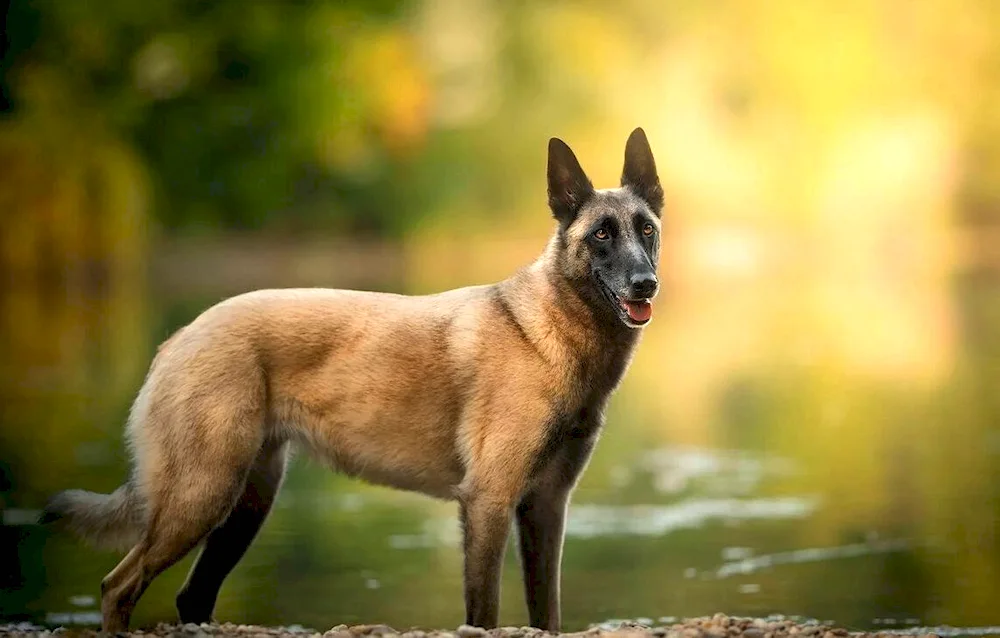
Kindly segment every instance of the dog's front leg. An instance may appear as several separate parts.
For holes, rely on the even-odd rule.
[[[531,626],[554,632],[560,631],[560,568],[566,513],[569,491],[561,486],[541,485],[523,499],[516,509],[520,546],[520,550],[525,592]]]
[[[512,519],[512,504],[494,498],[488,494],[476,494],[463,499],[460,506],[464,538],[464,580],[466,615],[466,624],[489,629],[496,627],[498,622],[500,593],[501,568]]]
[[[466,624],[492,630],[498,625],[500,596],[501,568],[515,508],[524,496],[531,477],[540,463],[540,457],[549,441],[550,400],[544,393],[534,396],[514,388],[500,388],[504,390],[493,402],[482,402],[491,408],[485,413],[470,412],[463,433],[468,451],[466,475],[457,490],[463,529],[465,567],[464,572]]]
[[[531,625],[552,632],[559,632],[561,623],[560,597],[561,563],[567,510],[573,488],[589,459],[596,441],[596,427],[582,428],[589,433],[581,436],[571,433],[562,439],[562,447],[542,469],[531,491],[524,495],[516,508],[525,593]]]

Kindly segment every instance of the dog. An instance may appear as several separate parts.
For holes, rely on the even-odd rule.
[[[516,522],[530,625],[555,632],[560,630],[560,566],[568,501],[603,428],[605,407],[626,372],[659,289],[657,270],[664,196],[646,134],[637,127],[626,142],[620,188],[595,190],[570,147],[556,137],[549,140],[547,170],[548,202],[555,229],[539,258],[503,281],[421,296],[317,288],[260,290],[231,297],[211,307],[160,345],[130,411],[125,431],[133,463],[126,482],[109,495],[71,489],[54,495],[43,510],[42,523],[59,523],[96,545],[129,551],[101,583],[102,630],[126,631],[136,602],[154,578],[198,546],[204,545],[175,601],[183,623],[210,622],[221,585],[244,554],[267,517],[284,477],[290,444],[302,447],[337,471],[374,483],[458,501],[463,533],[465,624],[492,629],[498,622],[501,565],[512,523]]]

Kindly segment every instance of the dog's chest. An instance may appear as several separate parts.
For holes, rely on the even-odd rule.
[[[592,437],[603,425],[605,407],[625,374],[634,349],[630,346],[603,350],[599,355],[579,363],[570,389],[553,415],[551,421],[552,432],[550,436],[555,438],[554,444],[560,440]]]
[[[606,401],[617,388],[625,374],[631,361],[634,350],[634,343],[630,341],[623,343],[614,343],[610,346],[599,349],[595,354],[580,361],[576,371],[576,386],[580,396],[579,407],[587,405]]]

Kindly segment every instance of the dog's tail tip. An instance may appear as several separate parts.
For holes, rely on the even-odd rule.
[[[64,514],[62,514],[58,508],[58,505],[53,503],[53,499],[50,499],[41,512],[36,521],[36,524],[43,526],[48,526],[64,518]]]

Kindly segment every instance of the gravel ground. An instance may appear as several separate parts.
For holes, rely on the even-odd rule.
[[[564,638],[734,638],[741,636],[747,638],[821,638],[872,637],[889,638],[902,635],[923,637],[960,634],[948,631],[937,631],[933,628],[917,628],[887,632],[858,632],[824,625],[814,621],[802,621],[776,617],[761,619],[734,617],[717,614],[713,617],[689,618],[674,624],[655,626],[626,623],[613,627],[595,627],[582,632],[557,634]],[[526,627],[506,627],[489,631],[463,625],[452,631],[442,630],[396,629],[383,625],[340,625],[323,632],[298,626],[280,627],[226,624],[178,625],[161,624],[153,628],[131,632],[130,636],[169,636],[179,638],[207,638],[215,636],[238,636],[242,638],[271,638],[275,636],[301,638],[473,638],[551,638],[556,635]],[[28,624],[0,625],[0,636],[99,636],[99,632],[92,629],[49,629]]]

